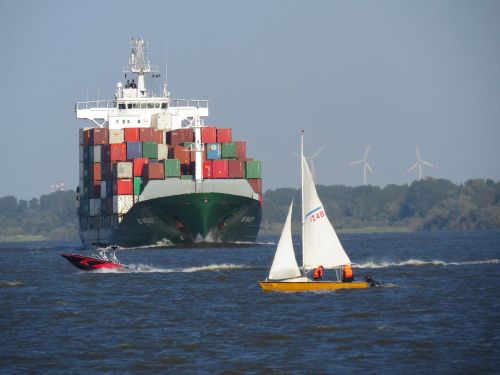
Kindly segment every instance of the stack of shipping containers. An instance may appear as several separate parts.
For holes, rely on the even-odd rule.
[[[127,128],[114,130],[105,128],[80,129],[80,156],[79,213],[82,219],[87,218],[88,222],[82,224],[88,227],[110,227],[119,222],[137,200],[148,180],[160,180],[173,178],[194,180],[195,170],[195,152],[189,149],[194,140],[193,129],[180,129],[168,132],[151,128]],[[232,141],[232,129],[207,126],[200,129],[204,151],[202,155],[203,179],[247,179],[255,192],[262,196],[261,163],[246,157],[246,141]]]

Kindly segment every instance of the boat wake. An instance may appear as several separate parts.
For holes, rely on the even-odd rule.
[[[368,262],[357,264],[356,263],[356,267],[360,268],[369,269],[374,269],[392,267],[415,266],[465,266],[469,265],[492,264],[500,264],[500,259],[476,260],[472,261],[454,262],[447,262],[440,260],[427,260],[409,259],[409,260],[398,262]]]
[[[230,270],[247,269],[250,267],[246,265],[231,264],[223,263],[221,264],[214,264],[210,265],[200,266],[181,268],[162,268],[149,265],[141,264],[132,264],[124,265],[124,269],[117,270],[107,269],[97,270],[94,272],[101,273],[185,273],[223,271]]]

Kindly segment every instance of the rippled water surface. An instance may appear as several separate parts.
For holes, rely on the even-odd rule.
[[[380,288],[316,293],[263,293],[256,281],[266,278],[274,254],[276,237],[263,237],[258,245],[232,248],[131,249],[118,252],[119,260],[135,269],[129,272],[90,273],[78,270],[58,254],[62,252],[82,252],[78,244],[42,243],[0,244],[0,373],[173,373],[350,373],[360,370],[370,373],[430,372],[435,373],[491,373],[500,369],[500,232],[464,232],[460,233],[438,233],[347,235],[339,236],[356,267],[358,279],[368,272],[385,286]],[[300,263],[300,247],[297,243],[296,250]]]

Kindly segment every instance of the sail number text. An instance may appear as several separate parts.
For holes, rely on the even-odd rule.
[[[317,212],[311,215],[310,214],[309,220],[312,222],[314,222],[326,216],[323,210],[321,210]]]

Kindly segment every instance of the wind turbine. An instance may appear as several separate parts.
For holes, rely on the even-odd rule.
[[[311,172],[314,180],[316,180],[316,178],[314,162],[313,160],[323,151],[330,142],[330,139],[329,141],[318,149],[315,153],[310,156],[303,155],[308,160],[309,160],[311,167]],[[294,153],[293,154],[293,155],[300,156],[300,154]]]
[[[360,164],[364,165],[363,166],[363,179],[364,185],[367,185],[367,172],[368,170],[371,174],[375,174],[374,173],[372,169],[367,160],[367,156],[370,150],[371,145],[369,144],[366,149],[366,150],[362,159],[355,161],[349,162],[346,164],[350,166]]]
[[[405,175],[406,175],[417,167],[418,167],[419,173],[419,180],[423,179],[422,178],[422,165],[430,166],[431,167],[438,168],[437,166],[429,162],[422,160],[421,157],[418,144],[417,146],[416,144],[416,151],[417,159],[416,163],[411,166],[406,172]]]

